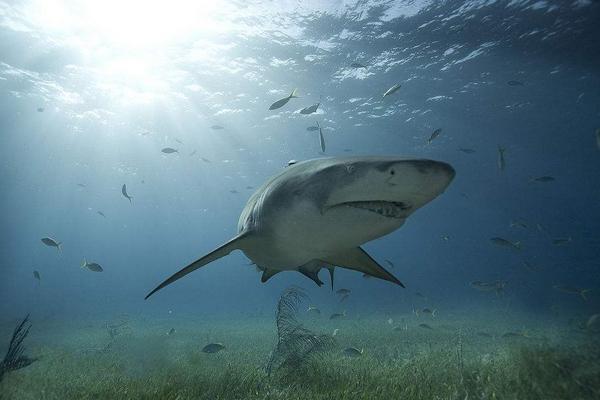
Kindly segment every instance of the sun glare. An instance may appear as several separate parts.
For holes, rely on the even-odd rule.
[[[203,36],[218,33],[222,25],[219,20],[222,16],[222,4],[218,1],[170,0],[149,1],[139,0],[43,0],[30,3],[27,12],[36,25],[52,32],[64,35],[77,35],[80,40],[88,40],[92,43],[130,49],[152,48],[187,40],[191,34]]]
[[[114,98],[127,93],[133,98],[147,99],[173,90],[165,83],[175,67],[176,58],[185,54],[196,43],[217,40],[233,28],[228,17],[227,3],[222,1],[172,0],[33,0],[22,8],[25,16],[34,29],[52,41],[69,47],[78,53],[82,67],[93,73],[99,87],[109,88]]]

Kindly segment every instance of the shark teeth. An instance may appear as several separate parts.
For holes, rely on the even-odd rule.
[[[357,201],[355,202],[351,202],[343,203],[343,205],[351,207],[365,210],[376,213],[384,217],[400,219],[406,218],[407,212],[412,206],[402,202],[376,201]]]

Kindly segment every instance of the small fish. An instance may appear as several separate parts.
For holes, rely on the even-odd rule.
[[[590,289],[584,289],[571,286],[561,285],[554,285],[553,287],[554,289],[564,293],[575,294],[577,294],[581,296],[583,300],[587,301],[586,293],[590,292],[592,290]]]
[[[573,238],[569,237],[567,238],[556,238],[552,240],[552,243],[557,246],[564,245],[571,242]]]
[[[38,280],[39,281],[41,281],[41,277],[39,272],[36,270],[34,270],[33,273],[34,278]]]
[[[201,160],[207,163],[211,163],[211,162],[210,160],[203,157],[201,157]]]
[[[555,178],[551,176],[542,176],[538,177],[535,177],[530,179],[530,182],[550,182],[555,181]]]
[[[391,95],[397,91],[401,88],[401,86],[400,84],[396,84],[391,87],[383,94],[382,98],[384,98]]]
[[[189,155],[190,156],[195,156],[193,155],[197,154],[197,150],[193,150]]]
[[[359,357],[363,355],[364,351],[364,349],[362,349],[360,350],[354,347],[349,347],[343,350],[343,354],[348,357]]]
[[[84,188],[86,187],[86,185],[82,183],[77,183],[77,186]]]
[[[441,239],[445,241],[449,241],[450,237],[447,235],[443,235],[442,234]]]
[[[466,154],[472,154],[476,152],[474,149],[468,148],[459,148],[458,150]]]
[[[335,328],[332,334],[333,337],[337,336],[337,335],[339,331],[339,329],[337,328]]]
[[[363,272],[362,277],[365,279],[370,279],[372,276],[368,274],[364,273]]]
[[[393,328],[393,331],[407,331],[408,329],[408,325],[406,324],[403,326],[400,325]]]
[[[345,311],[342,313],[337,313],[331,314],[330,318],[328,319],[332,320],[342,318],[346,316],[346,312]]]
[[[600,128],[597,128],[595,134],[596,132],[596,141],[597,147],[600,151]]]
[[[396,267],[394,265],[390,260],[386,259],[384,260],[387,265],[391,268],[392,268],[392,269]]]
[[[297,89],[294,89],[290,95],[279,100],[273,103],[269,108],[269,110],[273,110],[278,109],[284,106],[292,98],[297,98]]]
[[[503,146],[498,146],[498,159],[497,161],[498,167],[500,171],[504,171],[506,163],[505,160],[505,154],[506,148],[502,147]]]
[[[101,215],[102,217],[106,218],[106,215],[101,211],[97,211],[97,214]]]
[[[44,108],[42,107],[38,107],[37,110],[37,112],[44,112]]]
[[[131,204],[133,197],[128,195],[127,191],[126,184],[123,184],[122,189],[122,195],[130,201]]]
[[[216,130],[220,130],[224,129],[224,127],[219,125],[215,125],[211,126],[211,129]]]
[[[320,104],[321,103],[317,103],[315,104],[304,108],[300,110],[300,113],[304,115],[308,115],[316,112]]]
[[[431,144],[433,140],[437,138],[440,134],[442,130],[443,129],[439,128],[433,131],[433,132],[427,141],[428,144]]]
[[[515,227],[519,227],[524,229],[528,229],[528,227],[523,221],[517,220],[511,220],[510,222],[510,226],[511,228]]]
[[[492,335],[488,333],[484,332],[477,332],[477,335],[481,337],[492,338]]]
[[[55,240],[49,237],[45,237],[40,240],[44,243],[44,244],[51,247],[55,247],[60,251],[61,249],[61,245],[62,243]]]
[[[349,294],[346,294],[342,296],[340,300],[340,303],[345,301],[349,296]]]
[[[506,83],[510,86],[524,86],[524,82],[515,80],[511,80]]]
[[[211,343],[203,347],[202,352],[207,353],[216,353],[220,351],[225,349],[225,347],[223,344],[219,343]]]
[[[424,308],[421,312],[425,314],[428,314],[432,316],[433,317],[435,317],[437,310],[435,309],[432,310],[428,308]]]
[[[324,154],[326,148],[325,143],[325,142],[321,127],[319,125],[317,121],[317,125],[319,128],[319,138],[321,150]]]
[[[102,272],[103,270],[103,268],[98,264],[94,262],[89,263],[84,259],[81,265],[81,268],[86,268],[91,271],[96,272]]]
[[[289,160],[287,164],[287,166],[290,166],[296,164],[298,161],[294,159],[290,160]]]
[[[351,66],[349,67],[358,69],[361,68],[367,68],[367,66],[357,62],[354,62],[349,65]]]
[[[309,306],[307,310],[307,312],[312,312],[318,314],[322,313],[321,312],[317,307],[310,305]]]
[[[531,263],[525,260],[523,260],[522,263],[525,268],[530,271],[535,272],[539,269],[538,268],[533,266]]]
[[[175,140],[177,143],[184,144],[180,139],[176,138],[175,139]]]
[[[178,153],[178,150],[173,148],[168,147],[161,149],[161,152],[167,154]]]
[[[390,317],[387,321],[388,324],[391,325],[393,324],[393,319],[391,318]]]
[[[237,190],[233,189],[229,191],[230,193],[235,194],[239,193]]]
[[[344,295],[352,293],[350,289],[341,288],[343,289],[338,289],[336,292],[336,294],[340,295]]]
[[[517,250],[521,250],[522,246],[520,242],[519,241],[515,242],[499,237],[494,237],[489,240],[494,244],[504,247],[509,247]]]
[[[319,127],[317,126],[310,126],[305,129],[308,131],[315,131],[319,130]]]
[[[171,328],[167,333],[168,336],[170,336],[176,333],[176,330],[173,328]]]
[[[486,292],[495,291],[497,295],[503,294],[507,282],[498,280],[493,282],[474,281],[470,283],[470,286],[478,290]]]
[[[417,308],[413,307],[412,312],[416,317],[419,317],[419,310]]]
[[[433,330],[433,328],[427,324],[423,323],[419,324],[419,327],[426,329]]]
[[[503,338],[522,338],[527,337],[525,333],[521,332],[507,332],[502,335]]]

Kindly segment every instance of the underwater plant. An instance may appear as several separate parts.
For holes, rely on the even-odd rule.
[[[30,323],[28,324],[29,315],[27,315],[19,325],[15,329],[11,338],[7,352],[4,358],[0,364],[0,380],[1,382],[5,374],[5,373],[26,367],[36,361],[37,359],[28,357],[23,355],[24,350],[23,341],[27,336],[31,327]]]
[[[330,349],[335,345],[335,341],[333,337],[329,335],[319,335],[303,327],[296,317],[298,310],[298,305],[308,297],[301,288],[293,286],[283,292],[278,302],[276,314],[277,338],[277,342],[270,356],[266,366],[268,376],[275,370],[281,369],[288,372],[297,371],[303,367],[316,356]]]

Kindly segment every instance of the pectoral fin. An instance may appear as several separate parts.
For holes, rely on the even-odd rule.
[[[227,255],[233,251],[233,250],[240,249],[240,246],[246,239],[249,233],[245,232],[240,234],[216,249],[190,264],[174,274],[167,279],[150,292],[145,298],[146,299],[159,290],[179,279],[199,268],[209,263]]]
[[[372,258],[360,247],[356,247],[345,251],[341,253],[325,257],[321,257],[322,260],[330,264],[337,266],[362,272],[368,275],[395,283],[403,287],[405,287],[400,281],[380,265]]]

